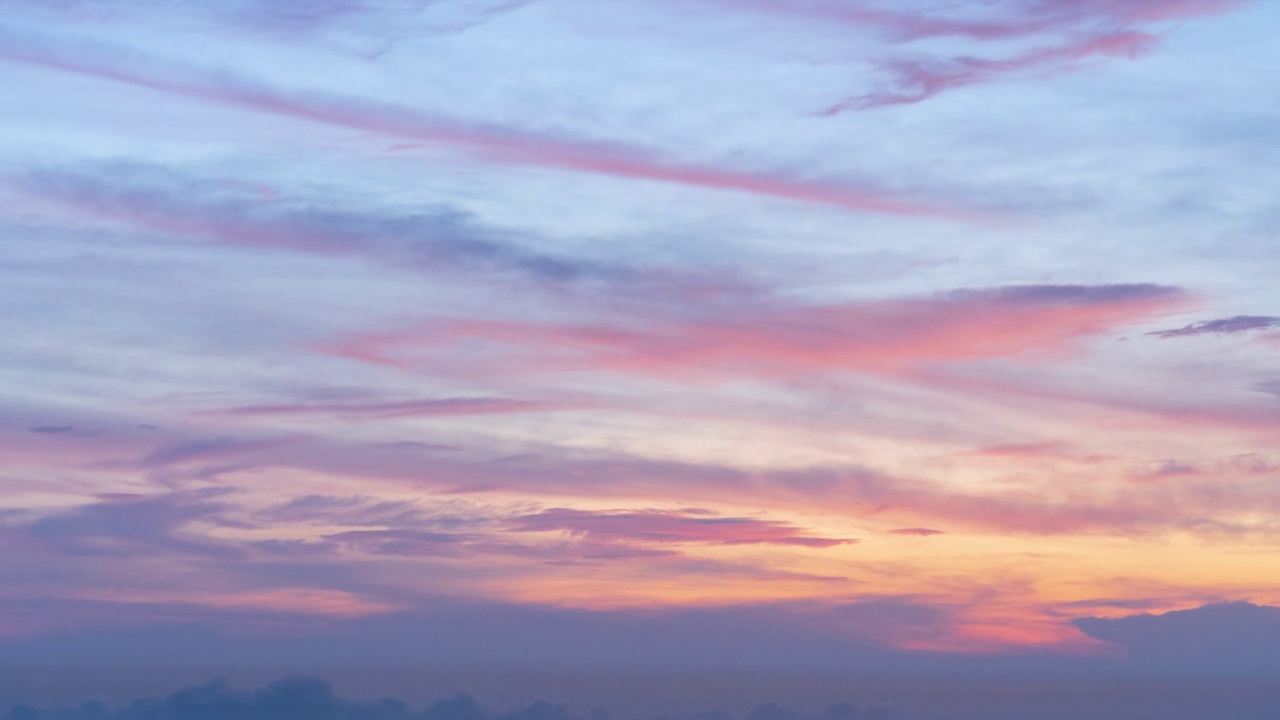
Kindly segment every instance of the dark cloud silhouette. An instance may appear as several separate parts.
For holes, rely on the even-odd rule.
[[[1143,614],[1120,618],[1081,618],[1074,621],[1075,626],[1091,637],[1119,644],[1128,649],[1130,661],[1142,667],[1154,670],[1191,671],[1202,677],[1223,674],[1271,674],[1280,664],[1280,608],[1241,602],[1210,604],[1198,608],[1155,615]]]
[[[402,699],[390,697],[369,701],[346,698],[336,694],[329,683],[317,677],[294,676],[280,680],[255,691],[235,690],[222,680],[181,689],[163,697],[142,697],[114,710],[98,700],[89,700],[71,708],[47,710],[25,703],[17,704],[4,716],[6,720],[611,720],[606,708],[597,708],[584,715],[572,711],[569,705],[538,701],[497,713],[463,691],[432,703],[419,712]],[[895,720],[900,716],[888,707],[863,708],[848,702],[832,704],[821,714],[797,712],[774,703],[763,704],[748,713],[744,720]],[[734,720],[731,715],[721,712],[706,712],[690,718]]]
[[[58,426],[36,426],[29,429],[31,433],[48,434],[64,434],[74,431],[74,426],[64,425]]]
[[[1280,328],[1280,317],[1270,316],[1255,316],[1239,315],[1226,318],[1206,321],[1190,324],[1180,328],[1150,332],[1148,335],[1164,338],[1185,337],[1207,334],[1233,334],[1251,331]]]
[[[369,702],[347,700],[336,695],[330,685],[321,679],[308,677],[290,677],[253,692],[233,690],[223,680],[181,689],[163,698],[147,697],[137,699],[123,707],[112,710],[100,702],[88,701],[73,709],[41,710],[26,704],[17,705],[6,715],[6,720],[355,720],[392,720],[416,716],[403,700],[387,698]],[[466,715],[441,716],[440,720],[468,720]]]
[[[901,716],[891,708],[880,706],[862,707],[846,701],[830,705],[822,713],[802,713],[772,702],[758,705],[749,712],[744,720],[895,720]]]

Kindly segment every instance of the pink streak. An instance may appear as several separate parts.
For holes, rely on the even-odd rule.
[[[898,41],[950,36],[985,42],[1041,37],[1053,44],[1028,50],[1011,58],[999,60],[974,57],[954,57],[928,62],[880,62],[896,76],[896,83],[903,89],[854,96],[830,106],[818,114],[831,116],[852,109],[864,109],[919,102],[950,89],[995,80],[1007,75],[1030,71],[1054,74],[1078,70],[1082,60],[1093,57],[1136,57],[1154,48],[1157,37],[1141,30],[1142,26],[1229,12],[1247,3],[1243,0],[1044,0],[1010,3],[1004,18],[985,20],[933,16],[918,12],[886,10],[874,3],[845,0],[721,0],[725,3],[762,12],[785,14],[876,30]]]
[[[1099,334],[1121,325],[1149,320],[1184,304],[1187,296],[1176,290],[1153,286],[1029,287],[955,293],[941,298],[885,301],[765,311],[751,316],[658,323],[635,329],[490,321],[454,320],[433,323],[403,331],[347,337],[318,347],[323,352],[369,362],[409,368],[426,353],[479,343],[491,354],[520,358],[506,367],[534,370],[591,370],[670,378],[752,376],[787,378],[818,371],[850,371],[883,374],[899,373],[924,364],[1016,356],[1061,351],[1080,338]]]
[[[953,36],[985,41],[1001,40],[1055,32],[1063,32],[1088,24],[1122,25],[1171,21],[1224,13],[1245,5],[1247,0],[1036,0],[1011,4],[1018,9],[1006,18],[994,20],[970,20],[883,9],[875,4],[853,0],[720,0],[721,4],[738,6],[764,12],[793,15],[843,23],[859,28],[868,27],[879,30],[899,39]]]
[[[1135,58],[1153,50],[1158,40],[1155,36],[1137,32],[1123,32],[1091,38],[1067,45],[1037,49],[1009,59],[991,60],[973,57],[960,57],[938,65],[914,62],[891,63],[887,66],[896,76],[896,83],[901,89],[852,97],[824,109],[821,115],[834,115],[849,109],[863,109],[921,102],[948,90],[989,81],[1005,75],[1036,70],[1045,70],[1050,73],[1069,72],[1078,68],[1080,62],[1092,57],[1102,56]]]
[[[462,148],[492,162],[567,170],[745,193],[897,215],[967,221],[980,220],[979,215],[897,198],[885,193],[841,185],[799,182],[776,176],[697,167],[662,161],[636,148],[608,144],[580,142],[522,133],[501,127],[463,123],[424,114],[402,106],[371,103],[344,97],[284,93],[226,73],[213,73],[105,48],[67,47],[45,39],[35,41],[0,32],[0,58],[113,81],[175,95],[194,98],[265,113],[375,133],[405,140],[414,140]]]

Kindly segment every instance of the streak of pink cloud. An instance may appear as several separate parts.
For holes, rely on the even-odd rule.
[[[611,144],[576,141],[530,134],[490,125],[468,124],[426,114],[401,106],[373,103],[340,96],[282,92],[224,72],[216,73],[98,47],[74,46],[0,33],[0,59],[21,62],[268,114],[374,133],[407,141],[419,141],[463,149],[491,162],[566,170],[751,194],[896,215],[975,222],[984,219],[976,213],[922,203],[866,188],[792,180],[778,175],[749,173],[672,163],[635,148]]]
[[[877,3],[861,0],[716,0],[721,4],[757,11],[811,18],[879,31],[895,39],[910,40],[922,38],[951,36],[983,41],[1003,40],[1077,29],[1083,25],[1107,25],[1114,27],[1181,20],[1229,12],[1246,4],[1249,0],[1036,0],[995,5],[995,17],[979,19],[946,16],[921,10],[913,12],[901,9],[905,3]],[[891,4],[897,9],[886,9]]]
[[[893,374],[926,364],[1060,352],[1081,338],[1157,317],[1185,304],[1187,295],[1175,289],[1148,285],[1115,286],[1030,286],[955,293],[937,298],[882,301],[764,311],[754,315],[701,320],[669,321],[636,328],[462,320],[442,321],[402,331],[346,337],[317,347],[323,352],[374,363],[404,367],[462,346],[483,346],[489,354],[519,356],[522,370],[593,370],[645,376],[721,379],[737,375],[786,378],[813,372],[840,371]]]
[[[940,37],[958,37],[986,44],[1032,38],[1040,45],[1003,59],[962,56],[943,57],[920,61],[882,61],[877,63],[893,75],[895,88],[881,92],[857,95],[833,104],[818,114],[828,116],[847,111],[921,102],[948,90],[1030,72],[1048,75],[1078,70],[1084,60],[1092,58],[1125,57],[1131,59],[1151,51],[1159,38],[1148,29],[1152,25],[1225,13],[1247,4],[1247,0],[1171,0],[1165,3],[1148,0],[1044,0],[988,5],[981,17],[946,14],[946,9],[903,9],[903,2],[892,5],[855,0],[721,0],[722,4],[757,11],[818,20],[876,32],[898,42]]]
[[[972,57],[959,57],[940,63],[904,62],[889,63],[887,67],[895,77],[895,89],[848,98],[823,110],[820,114],[829,116],[851,109],[863,109],[921,102],[948,90],[989,81],[1007,75],[1032,71],[1059,73],[1076,70],[1081,62],[1094,57],[1125,57],[1132,59],[1153,50],[1158,41],[1157,36],[1139,32],[1120,32],[1059,46],[1036,49],[1008,59],[994,60]]]

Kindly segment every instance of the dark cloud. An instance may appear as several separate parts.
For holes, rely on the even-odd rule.
[[[883,706],[872,706],[862,707],[847,701],[831,704],[820,713],[800,712],[772,702],[758,705],[747,715],[746,720],[895,720],[901,716],[891,708]]]
[[[1058,285],[1019,285],[989,289],[956,291],[950,295],[955,299],[1013,303],[1018,304],[1083,305],[1122,303],[1172,298],[1186,293],[1181,288],[1148,283],[1128,283],[1124,284],[1092,285],[1062,284]]]
[[[749,544],[779,544],[822,548],[852,543],[856,540],[813,536],[789,523],[741,517],[707,517],[700,513],[693,516],[684,513],[664,511],[596,512],[559,508],[553,508],[534,514],[513,518],[511,522],[514,529],[524,532],[561,531],[584,537],[659,543],[704,543],[730,545]]]
[[[181,689],[164,697],[142,697],[114,710],[98,700],[85,701],[74,707],[54,710],[41,709],[26,703],[16,704],[4,717],[8,720],[611,720],[607,709],[599,707],[584,715],[574,711],[566,704],[556,704],[540,700],[504,711],[493,711],[465,692],[435,701],[419,712],[396,696],[365,701],[337,695],[329,683],[316,677],[294,676],[273,683],[255,691],[235,690],[222,680]],[[759,705],[747,714],[744,720],[894,720],[900,716],[887,706],[862,708],[849,702],[840,702],[830,706],[822,713],[801,712],[770,703]],[[711,711],[688,717],[698,720],[735,720],[727,712]]]
[[[129,628],[0,644],[0,689],[15,687],[1,668],[22,666],[25,677],[68,666],[153,668],[159,664],[189,667],[284,667],[328,674],[335,667],[364,667],[380,679],[361,692],[404,694],[428,686],[432,694],[477,687],[469,681],[446,685],[431,675],[435,663],[488,669],[481,696],[512,697],[508,689],[519,684],[521,699],[551,695],[585,708],[605,704],[625,720],[788,720],[886,720],[897,716],[875,706],[892,705],[905,718],[920,720],[1273,720],[1280,693],[1273,680],[1275,649],[1220,667],[1222,644],[1280,647],[1273,633],[1275,609],[1233,606],[1108,622],[1097,634],[1129,641],[1130,655],[1057,655],[1047,652],[972,655],[908,652],[862,642],[855,635],[915,623],[920,640],[945,634],[948,617],[938,609],[888,601],[833,606],[791,602],[753,607],[598,612],[475,602],[445,603],[409,612],[345,621],[338,628],[317,619],[326,637],[300,623],[283,642],[278,633],[214,633],[207,618],[199,625]],[[323,683],[293,681],[271,691],[240,692],[216,683],[114,709],[101,705],[55,712],[24,707],[11,720],[89,720],[88,711],[103,720],[223,720],[217,710],[231,708],[249,720],[267,720],[303,707],[320,719],[399,718],[401,705],[337,698]],[[551,703],[533,703],[495,712],[470,696],[457,695],[406,711],[419,720],[597,720],[598,716]],[[568,689],[536,672],[589,672],[590,691]],[[91,690],[43,698],[41,705],[65,704],[103,691]],[[857,707],[840,703],[824,712],[799,711],[834,697],[854,697]],[[665,694],[674,683],[685,685],[677,701],[670,696],[655,704],[640,696]],[[378,668],[400,667],[400,682],[388,684]],[[1181,665],[1159,656],[1178,652]],[[282,714],[264,715],[263,707],[278,708]],[[1176,643],[1160,639],[1162,633],[1177,635]],[[188,714],[164,714],[171,705]],[[125,714],[129,706],[152,714]],[[707,706],[725,711],[697,713]]]
[[[1232,334],[1258,330],[1266,330],[1280,327],[1280,317],[1270,316],[1252,316],[1240,315],[1227,318],[1206,321],[1190,324],[1180,328],[1151,332],[1146,334],[1162,338],[1167,338],[1193,336],[1207,334]]]
[[[945,534],[944,531],[920,527],[913,528],[902,528],[890,530],[890,534],[926,537],[936,535]]]
[[[8,178],[10,187],[45,202],[57,202],[73,214],[124,223],[145,231],[243,247],[285,250],[330,257],[353,257],[397,269],[428,273],[504,275],[558,288],[596,286],[657,300],[754,296],[764,291],[721,268],[715,273],[573,256],[536,249],[548,241],[534,234],[489,225],[467,211],[443,203],[412,207],[360,206],[311,190],[304,194],[283,193],[243,179],[198,176],[164,166],[123,162],[106,162],[28,170]],[[521,410],[520,401],[497,398],[448,398],[437,400],[321,404],[312,409],[331,413],[391,416],[459,411],[488,412]],[[307,412],[307,405],[241,408],[241,412],[266,413]]]
[[[282,248],[323,255],[356,255],[401,267],[444,270],[507,270],[562,283],[585,278],[618,279],[629,271],[621,266],[555,256],[530,249],[509,232],[485,226],[467,212],[442,205],[407,211],[342,209],[326,198],[267,199],[244,182],[194,177],[164,167],[126,163],[107,163],[76,168],[36,170],[14,181],[15,186],[34,196],[155,231],[186,235],[230,244]]]
[[[1280,664],[1280,608],[1241,602],[1212,604],[1189,610],[1115,618],[1088,617],[1073,621],[1081,631],[1094,638],[1118,644],[1127,648],[1131,662],[1150,669],[1192,672],[1202,677],[1223,674],[1271,674]]]
[[[58,426],[37,426],[29,428],[30,432],[41,434],[63,434],[73,432],[75,428],[69,425],[60,425]]]
[[[0,536],[0,545],[21,546],[29,552],[36,544],[51,549],[64,556],[95,555],[107,557],[134,557],[173,554],[229,558],[241,557],[241,552],[232,546],[207,537],[185,533],[185,526],[194,521],[222,523],[218,518],[229,507],[216,499],[227,492],[222,488],[151,496],[115,495],[101,496],[98,502],[39,517],[24,525],[16,526],[6,542]]]
[[[392,401],[316,402],[244,406],[225,410],[228,414],[266,416],[305,416],[310,415],[333,416],[345,419],[385,419],[409,417],[440,417],[538,412],[573,409],[581,405],[548,403],[506,398],[486,397],[458,397]]]
[[[145,697],[113,710],[98,702],[88,701],[75,708],[59,710],[40,710],[24,703],[15,707],[7,714],[7,720],[391,720],[416,717],[404,700],[386,698],[370,702],[354,701],[337,696],[329,684],[317,678],[293,677],[279,681],[253,692],[234,690],[222,681],[181,689],[163,698]],[[467,716],[455,715],[440,720],[463,720]]]

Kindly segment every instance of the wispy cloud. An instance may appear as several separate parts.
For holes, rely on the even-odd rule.
[[[402,2],[395,0],[315,0],[305,3],[279,3],[268,0],[216,0],[195,4],[174,0],[123,0],[108,5],[92,0],[58,0],[49,3],[38,0],[11,0],[10,5],[26,6],[22,10],[72,23],[89,24],[115,23],[126,26],[146,26],[217,33],[229,38],[257,36],[271,40],[313,44],[374,59],[404,40],[467,31],[528,4],[531,0],[432,0],[425,2]]]
[[[1106,57],[1121,57],[1134,58],[1150,51],[1156,44],[1156,36],[1134,32],[1122,32],[1091,38],[1087,40],[1063,45],[1035,49],[1009,58],[991,59],[969,56],[925,61],[890,61],[882,65],[893,78],[891,89],[854,96],[823,109],[820,114],[830,116],[849,110],[859,110],[921,102],[947,91],[1024,73],[1060,73],[1075,70],[1087,59]]]
[[[890,530],[890,534],[912,536],[923,537],[927,537],[946,533],[944,531],[927,528],[918,527],[916,528],[902,528]]]
[[[457,416],[544,412],[575,409],[585,407],[580,404],[560,404],[502,398],[463,397],[379,402],[315,402],[292,404],[253,405],[230,408],[219,412],[238,415],[299,417],[304,416],[327,416],[346,419],[381,419],[411,417],[450,417]]]
[[[201,238],[248,247],[281,248],[320,255],[357,256],[399,267],[441,271],[508,271],[551,282],[570,282],[583,279],[624,282],[642,272],[619,264],[561,257],[531,249],[537,238],[520,239],[513,232],[487,226],[465,211],[443,206],[427,207],[415,212],[379,209],[347,210],[324,197],[304,197],[290,200],[248,189],[253,183],[196,177],[161,167],[123,163],[108,163],[76,168],[34,170],[7,176],[4,184],[41,203],[53,203],[64,211],[89,219],[117,222],[159,233]]]
[[[703,379],[749,375],[782,378],[818,371],[896,373],[924,364],[1018,356],[1061,350],[1080,338],[1100,334],[1126,324],[1145,322],[1185,305],[1189,296],[1176,288],[1151,285],[1112,285],[1108,286],[1023,286],[954,292],[937,297],[800,308],[767,309],[742,315],[624,327],[558,325],[466,320],[442,320],[406,330],[355,335],[319,345],[318,349],[335,355],[394,365],[430,364],[433,353],[447,353],[453,344],[484,343],[492,357],[519,352],[524,370],[595,370],[641,375]]]
[[[153,57],[124,48],[22,34],[0,27],[0,59],[31,64],[257,112],[378,134],[389,138],[430,143],[463,150],[482,160],[499,163],[531,166],[729,191],[836,206],[856,210],[906,216],[969,221],[978,220],[979,213],[895,196],[887,192],[841,184],[808,182],[778,174],[756,173],[684,164],[667,160],[650,151],[618,145],[537,135],[511,128],[467,122],[427,114],[408,107],[341,96],[280,90],[226,71],[219,72]]]
[[[1180,328],[1150,332],[1148,334],[1156,337],[1165,338],[1185,337],[1208,334],[1233,334],[1259,330],[1264,330],[1280,328],[1280,317],[1268,316],[1255,316],[1240,315],[1232,317],[1198,322]]]
[[[899,55],[895,46],[935,38],[960,39],[1006,52],[1003,57],[944,50],[917,50],[918,59],[881,59],[874,61],[889,78],[887,89],[857,94],[826,107],[822,115],[920,102],[952,89],[1013,77],[1052,75],[1082,69],[1086,61],[1122,57],[1132,59],[1152,51],[1159,43],[1158,25],[1228,12],[1247,4],[1240,0],[1177,0],[1170,2],[1142,2],[1131,0],[1039,0],[1032,2],[995,2],[971,6],[925,2],[881,3],[855,0],[719,0],[723,4],[828,23],[841,23],[854,30],[877,32],[893,43],[882,55]]]
[[[789,523],[740,517],[708,517],[703,514],[673,511],[592,512],[565,508],[553,508],[535,514],[516,517],[511,522],[515,530],[523,532],[542,532],[559,531],[592,539],[624,540],[647,543],[704,543],[728,545],[759,544],[789,545],[822,548],[857,542],[850,539],[827,538],[810,535]]]

